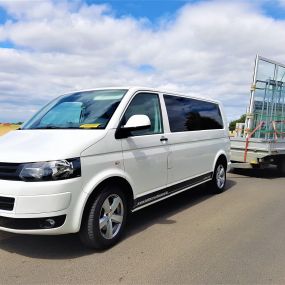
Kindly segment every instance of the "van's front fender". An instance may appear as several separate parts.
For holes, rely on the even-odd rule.
[[[76,206],[74,209],[74,215],[73,224],[74,232],[78,232],[80,230],[81,222],[84,210],[88,200],[91,195],[101,183],[105,181],[110,178],[118,177],[124,179],[130,185],[132,189],[133,184],[129,176],[122,169],[118,168],[110,168],[98,173],[83,185],[83,190],[80,196],[78,197],[78,201]]]

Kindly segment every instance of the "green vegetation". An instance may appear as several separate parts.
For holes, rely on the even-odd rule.
[[[236,127],[236,123],[245,123],[246,115],[247,114],[243,114],[239,119],[231,121],[229,125],[229,129],[230,131],[234,131]]]

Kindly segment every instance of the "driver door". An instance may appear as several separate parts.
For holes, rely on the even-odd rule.
[[[142,196],[147,192],[151,192],[166,187],[167,179],[167,161],[168,149],[166,144],[161,139],[163,135],[163,124],[160,103],[160,99],[158,94],[145,92],[141,92],[136,94],[132,99],[123,116],[122,122],[123,126],[132,115],[146,115],[149,117],[151,124],[150,128],[146,130],[131,131],[131,136],[122,140],[122,146],[125,170],[131,178],[134,186],[135,198]]]

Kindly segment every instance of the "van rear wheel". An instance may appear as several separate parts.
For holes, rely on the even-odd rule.
[[[80,233],[80,238],[84,245],[91,248],[100,249],[105,249],[110,247],[116,244],[121,238],[125,228],[126,222],[127,210],[127,206],[126,199],[123,193],[119,188],[114,185],[111,185],[106,187],[95,199],[86,215],[81,227]]]
[[[218,161],[215,168],[212,179],[211,184],[211,189],[215,195],[223,192],[225,188],[226,182],[226,168],[224,163]]]

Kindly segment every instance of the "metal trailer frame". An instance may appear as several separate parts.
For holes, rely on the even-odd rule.
[[[246,119],[244,132],[239,135],[231,139],[231,158],[233,167],[257,167],[268,164],[276,164],[284,174],[285,172],[285,87],[285,69],[285,65],[261,56],[257,55],[255,59],[255,64],[254,68],[253,81],[250,92],[250,100]],[[259,65],[261,61],[274,65],[273,78],[266,78],[262,80],[258,79]],[[260,92],[264,91],[262,100],[255,101],[257,89]],[[279,69],[284,72],[284,75],[278,81]],[[265,88],[259,88],[260,84]],[[260,105],[258,111],[256,105]]]
[[[254,73],[253,77],[253,81],[250,94],[250,102],[247,115],[245,126],[246,126],[244,135],[245,137],[262,121],[266,122],[265,123],[263,130],[259,129],[253,137],[257,138],[261,138],[262,130],[265,134],[264,138],[268,139],[272,139],[274,135],[272,121],[285,121],[285,111],[284,107],[285,103],[285,79],[283,80],[285,73],[285,65],[258,55],[257,54],[255,61]],[[258,79],[259,65],[260,62],[271,63],[274,68],[273,77],[271,78]],[[255,100],[257,90],[260,91],[264,91],[261,110],[258,112],[255,105],[257,103]],[[284,69],[284,72],[280,81],[278,77],[280,68]],[[283,133],[283,123],[280,126],[280,132]],[[262,84],[265,86],[263,88],[259,87],[258,84]]]

